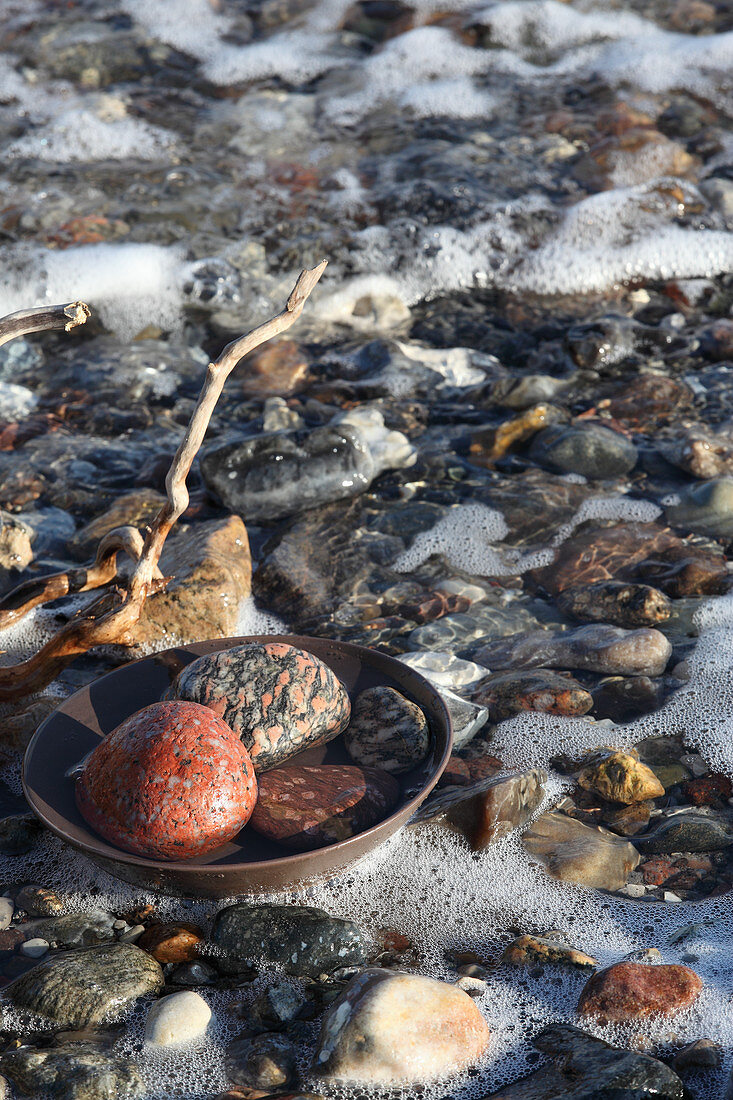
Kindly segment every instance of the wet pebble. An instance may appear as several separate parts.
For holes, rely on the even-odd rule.
[[[57,1046],[41,1048],[29,1045],[5,1052],[0,1058],[0,1068],[24,1094],[35,1098],[43,1090],[62,1100],[140,1100],[145,1094],[144,1084],[136,1064],[129,1059],[111,1055],[104,1043],[90,1039],[85,1041],[69,1042]]]
[[[183,669],[172,686],[170,695],[205,705],[237,733],[249,751],[256,771],[265,771],[304,749],[332,740],[344,729],[350,717],[350,702],[346,690],[330,668],[312,654],[283,643],[248,643],[197,659]]]
[[[214,957],[218,967],[234,973],[246,970],[252,965],[264,968],[280,966],[288,973],[316,978],[323,973],[330,973],[339,967],[362,964],[370,954],[371,940],[354,922],[333,917],[322,910],[310,907],[268,904],[260,905],[236,904],[221,910],[215,918],[212,934],[213,943],[222,951]]]
[[[730,538],[733,534],[733,478],[721,477],[688,487],[679,493],[679,503],[668,505],[664,512],[668,523],[686,533],[692,531],[717,537]]]
[[[611,1022],[621,1022],[655,1016],[672,1016],[687,1008],[696,1001],[703,987],[702,979],[688,967],[677,964],[650,965],[642,963],[622,962],[600,971],[591,977],[581,993],[577,1011],[583,1016],[591,1016]]]
[[[502,961],[514,965],[543,965],[547,964],[568,966],[583,969],[593,968],[598,965],[597,959],[571,945],[567,933],[551,930],[538,935],[526,934],[518,937],[503,950]]]
[[[628,881],[629,873],[637,867],[641,857],[634,846],[606,829],[588,826],[560,812],[550,811],[536,820],[522,837],[522,842],[527,851],[538,859],[553,878],[611,891],[622,889]]]
[[[400,692],[383,684],[363,691],[355,699],[349,724],[342,737],[348,753],[356,763],[365,766],[376,766],[392,774],[400,774],[414,767],[426,758],[430,744],[429,728],[422,710]]]
[[[593,425],[564,426],[558,425],[547,428],[534,437],[529,455],[537,462],[561,473],[574,473],[593,479],[604,479],[622,476],[630,472],[636,464],[638,455],[636,448],[630,439],[605,427]]]
[[[648,585],[609,581],[589,585],[567,588],[557,598],[558,607],[566,614],[582,621],[606,623],[628,628],[653,625],[668,620],[672,610],[671,601],[664,593]]]
[[[266,1030],[279,1030],[295,1020],[306,1004],[307,1000],[301,988],[283,979],[274,978],[249,1006],[249,1019],[256,1025]]]
[[[564,715],[572,717],[582,716],[590,711],[593,705],[593,697],[589,691],[573,678],[548,669],[540,669],[533,671],[513,671],[493,674],[485,677],[474,689],[472,697],[475,702],[487,708],[490,721],[499,722],[525,710]]]
[[[30,916],[55,916],[63,912],[63,903],[56,893],[41,886],[28,884],[22,887],[16,896],[16,904],[18,908],[23,910]]]
[[[228,1044],[225,1058],[226,1074],[232,1084],[254,1089],[279,1090],[293,1086],[297,1079],[297,1050],[293,1043],[283,1035],[266,1033],[253,1037],[245,1036],[234,1040]]]
[[[635,842],[646,854],[663,854],[673,852],[705,853],[724,849],[733,844],[733,822],[729,818],[702,809],[673,811],[653,820],[653,826],[647,833],[635,837]]]
[[[627,804],[658,798],[664,794],[664,788],[650,767],[626,753],[618,751],[610,753],[582,770],[578,777],[578,783],[583,788],[597,793],[606,801]]]
[[[660,675],[666,667],[673,649],[666,637],[659,630],[643,628],[631,631],[608,625],[588,625],[564,632],[536,631],[515,634],[508,638],[477,647],[472,653],[473,658],[493,670],[548,667],[563,669],[579,669],[623,675]]]
[[[71,1027],[86,1027],[121,1016],[131,1004],[147,994],[159,992],[163,984],[163,975],[159,964],[150,956],[133,945],[113,944],[84,949],[76,949],[43,960],[30,971],[8,986],[6,992],[15,1007],[30,1010],[59,1024]]]
[[[531,769],[527,771],[491,779],[463,787],[448,789],[429,799],[416,813],[411,820],[412,825],[427,822],[449,828],[466,837],[474,850],[479,851],[506,836],[515,829],[525,824],[531,815],[542,804],[547,774],[543,769]]]
[[[341,996],[330,1007],[324,1019],[313,1065],[316,1072],[338,1081],[387,1086],[433,1081],[470,1066],[482,1056],[489,1042],[489,1029],[479,1010],[467,994],[454,986],[426,977],[372,968],[355,977]]]

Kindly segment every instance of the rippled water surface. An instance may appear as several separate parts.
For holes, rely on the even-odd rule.
[[[599,746],[638,748],[665,786],[640,831],[650,835],[676,813],[694,812],[727,834],[733,815],[733,607],[729,581],[733,521],[733,10],[727,0],[502,0],[493,4],[461,0],[1,0],[0,312],[80,298],[94,314],[83,332],[18,340],[0,349],[0,506],[28,531],[35,561],[1,573],[2,586],[84,559],[95,544],[83,529],[126,493],[163,492],[165,471],[193,407],[208,360],[231,338],[281,309],[299,270],[327,257],[330,265],[297,327],[264,364],[243,364],[228,382],[191,481],[190,529],[232,513],[245,519],[254,557],[253,597],[240,605],[237,630],[308,633],[382,647],[490,710],[488,724],[459,752],[459,771],[496,757],[506,769],[548,768],[545,803],[586,824],[608,824],[608,805],[576,785],[578,757]],[[415,942],[421,972],[456,980],[447,951],[469,947],[491,965],[488,991],[477,1001],[493,1032],[490,1053],[471,1077],[427,1091],[431,1097],[485,1097],[539,1064],[530,1037],[552,1020],[574,1021],[582,973],[512,969],[497,963],[512,934],[561,928],[605,966],[645,947],[692,966],[706,981],[700,1001],[676,1019],[615,1030],[584,1023],[599,1036],[664,1057],[703,1035],[722,1044],[723,1066],[688,1078],[695,1098],[723,1098],[733,1062],[730,864],[727,842],[671,852],[661,871],[642,839],[640,867],[604,891],[549,877],[516,833],[475,855],[460,836],[427,825],[405,830],[371,859],[324,886],[288,895],[375,928],[392,925]],[[117,1046],[139,1058],[149,1097],[212,1097],[227,1085],[222,1044],[242,1026],[234,1011],[251,989],[209,989],[219,1024],[205,1049],[160,1059],[141,1051],[143,1009],[134,1013]],[[27,856],[1,859],[3,888],[34,880],[56,889],[74,912],[100,905],[119,915],[141,898],[47,836]],[[60,604],[2,636],[7,659],[27,653],[74,610]],[[120,654],[100,654],[74,664],[50,690],[63,696],[115,664]],[[151,896],[159,915],[207,921],[217,906]],[[246,441],[254,458],[238,476],[222,448]],[[621,584],[646,585],[635,619],[622,607]],[[609,627],[641,633],[608,656]],[[18,789],[17,755],[3,774]],[[541,701],[528,702],[536,666]],[[6,1011],[5,1038],[20,1025]]]

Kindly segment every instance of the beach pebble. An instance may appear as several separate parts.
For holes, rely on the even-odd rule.
[[[15,909],[14,903],[11,898],[4,897],[0,897],[0,931],[8,928],[13,917]]]
[[[606,890],[618,890],[627,884],[629,873],[637,867],[641,857],[633,845],[601,827],[591,827],[558,811],[550,811],[534,821],[521,839],[526,850],[538,859],[553,878]]]
[[[297,1077],[296,1047],[288,1038],[279,1034],[265,1033],[254,1037],[245,1036],[237,1039],[228,1044],[226,1054],[226,1073],[229,1080],[234,1085],[263,1090],[282,1089],[293,1085]]]
[[[696,1001],[703,987],[702,979],[688,967],[679,964],[659,965],[631,962],[621,962],[600,971],[590,978],[580,995],[578,1011],[582,1016],[594,1016],[609,1022],[621,1022],[656,1016],[671,1016],[687,1008]]]
[[[35,937],[25,941],[20,947],[20,953],[29,958],[37,959],[42,957],[49,952],[49,942],[39,937]]]
[[[552,930],[539,935],[526,934],[516,938],[504,950],[501,961],[514,965],[530,965],[545,964],[562,965],[582,969],[595,968],[599,963],[594,957],[572,946],[567,935],[563,932]]]
[[[401,774],[422,762],[428,754],[430,742],[429,728],[422,710],[398,691],[384,684],[362,691],[355,700],[350,721],[342,737],[349,754],[357,764],[378,767],[392,774]]]
[[[343,993],[330,1007],[324,1019],[313,1064],[315,1071],[338,1081],[385,1086],[407,1085],[433,1081],[471,1066],[479,1060],[489,1044],[489,1028],[470,996],[454,985],[423,976],[370,968],[356,976]]]
[[[28,915],[41,917],[59,915],[63,910],[63,903],[56,893],[41,886],[28,884],[22,887],[19,891],[15,900],[17,908],[24,910]]]
[[[202,1039],[206,1032],[212,1017],[211,1009],[203,997],[192,991],[181,991],[166,996],[153,1003],[148,1012],[145,1027],[145,1042],[155,1046],[164,1047],[184,1045]]]
[[[203,941],[203,931],[195,924],[182,922],[169,922],[149,926],[140,936],[137,942],[138,946],[147,951],[162,964],[190,962],[196,959]]]
[[[525,824],[531,815],[542,803],[548,773],[543,769],[531,769],[525,772],[487,779],[469,786],[448,789],[432,798],[416,812],[410,823],[431,822],[452,829],[466,837],[474,850],[479,851],[506,836],[515,829]]]
[[[397,781],[385,771],[377,768],[342,765],[298,766],[284,765],[260,776],[259,797],[249,826],[261,835],[294,850],[307,851],[345,840],[371,827],[389,815],[399,801],[400,790]]]
[[[614,626],[597,624],[580,627],[573,630],[553,632],[548,630],[522,632],[478,647],[471,653],[472,657],[491,670],[536,668],[581,669],[609,674],[657,676],[663,674],[672,652],[671,644],[661,632],[652,628],[641,628],[630,631]]]
[[[316,977],[345,966],[359,965],[365,961],[372,946],[371,940],[354,922],[334,917],[320,909],[295,905],[259,904],[237,904],[221,909],[214,920],[212,940],[222,950],[216,961],[218,967],[226,972],[236,973],[247,969],[252,965],[265,969],[281,967],[290,974]]]
[[[593,698],[590,692],[574,678],[544,668],[535,670],[499,672],[487,676],[474,688],[472,699],[487,708],[490,722],[498,722],[526,710],[576,717],[586,714],[593,707]]]
[[[211,710],[196,703],[175,701],[151,704],[130,717],[100,742],[88,759],[76,785],[76,801],[83,818],[108,841],[127,851],[162,860],[182,860],[211,851],[231,840],[249,819],[257,796],[257,784],[250,756],[237,735]]]
[[[608,754],[581,771],[578,777],[578,783],[584,789],[595,792],[607,801],[627,804],[655,799],[664,795],[665,789],[650,767],[621,750]]]
[[[263,772],[305,749],[330,741],[343,731],[350,717],[350,702],[346,690],[331,669],[314,655],[285,643],[247,643],[198,659],[182,669],[168,695],[205,705],[234,730],[248,749],[256,772]]]
[[[552,425],[535,436],[530,451],[530,458],[549,469],[563,473],[576,473],[591,479],[604,479],[618,477],[629,473],[636,465],[638,454],[635,446],[627,437],[602,426],[582,425]]]
[[[163,984],[163,973],[157,961],[134,945],[112,944],[90,948],[76,949],[44,959],[31,970],[19,977],[6,988],[6,994],[16,1008],[27,1009],[67,1027],[83,1028],[120,1017],[139,997],[159,992]]]

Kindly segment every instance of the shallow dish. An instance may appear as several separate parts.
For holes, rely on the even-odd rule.
[[[71,696],[42,723],[27,749],[23,769],[23,784],[27,800],[38,817],[49,829],[111,874],[145,889],[184,896],[217,898],[285,890],[326,878],[378,847],[407,821],[438,781],[451,752],[452,734],[449,714],[439,694],[424,677],[390,656],[358,645],[308,637],[271,635],[205,641],[168,650],[118,668]],[[396,810],[377,825],[349,839],[308,853],[289,853],[245,827],[234,841],[201,858],[178,863],[156,861],[127,853],[107,843],[86,824],[75,806],[74,780],[66,775],[109,732],[138,709],[159,700],[181,668],[199,656],[249,642],[283,641],[313,653],[337,673],[352,697],[369,686],[388,685],[399,689],[423,709],[432,733],[430,757],[421,765],[401,777],[401,799]],[[291,758],[288,764],[351,763],[339,738],[334,742]]]

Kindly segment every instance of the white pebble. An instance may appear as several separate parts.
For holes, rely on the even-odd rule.
[[[151,1006],[147,1017],[145,1031],[145,1042],[157,1046],[177,1046],[192,1042],[203,1037],[213,1014],[206,1001],[199,994],[192,991],[181,991],[161,998]]]
[[[14,904],[11,898],[5,897],[0,897],[0,930],[8,929],[14,913]]]
[[[32,958],[40,958],[48,952],[49,944],[45,939],[39,938],[33,938],[24,942],[20,947],[20,952],[27,957]]]
[[[671,891],[664,891],[664,901],[670,903],[677,903],[682,901],[683,899],[681,898],[675,893]]]
[[[639,898],[645,895],[646,891],[644,884],[628,883],[624,889],[624,892],[630,897],[635,898]]]
[[[486,991],[488,987],[488,983],[482,979],[470,976],[464,975],[459,977],[455,984],[470,996],[475,997],[483,995]]]

